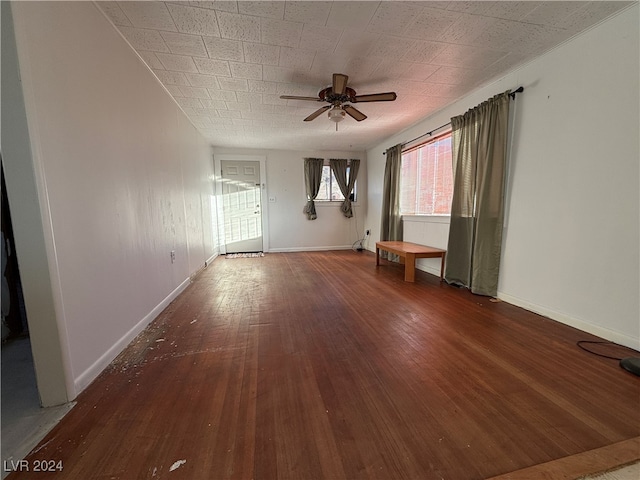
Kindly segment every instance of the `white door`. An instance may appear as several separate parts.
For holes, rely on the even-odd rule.
[[[222,171],[221,175],[225,242],[227,253],[259,252],[263,250],[261,198],[260,161],[240,161],[222,160],[220,163]]]

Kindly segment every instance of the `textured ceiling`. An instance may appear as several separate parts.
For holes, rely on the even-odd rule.
[[[470,1],[466,2],[426,1],[401,2],[391,1],[242,1],[138,2],[98,2],[99,6],[160,80],[194,124],[215,146],[256,148],[364,150],[523,63],[539,55],[634,2],[528,1]],[[308,123],[302,120],[326,103],[279,99],[280,95],[317,96],[318,92],[330,84],[333,72],[349,75],[349,86],[361,94],[395,91],[399,95],[395,102],[361,103],[356,107],[369,117],[360,123],[349,117],[339,124],[339,132],[325,114]]]

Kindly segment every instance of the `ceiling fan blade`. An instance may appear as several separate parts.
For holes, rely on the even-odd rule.
[[[332,108],[330,104],[319,109],[304,119],[304,121],[311,121],[318,117],[320,115],[329,109]]]
[[[358,95],[354,97],[353,101],[357,103],[368,102],[391,101],[396,100],[397,96],[395,92],[385,92],[387,93],[382,93],[366,95]]]
[[[342,95],[345,93],[347,86],[348,76],[343,74],[333,73],[332,94]]]
[[[281,99],[303,100],[308,101],[321,101],[321,99],[317,97],[294,96],[282,95],[281,95],[280,98]]]
[[[350,105],[344,105],[342,108],[345,112],[353,118],[358,121],[361,121],[367,118],[367,116],[352,106]]]

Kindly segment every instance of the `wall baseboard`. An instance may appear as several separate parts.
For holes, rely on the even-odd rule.
[[[190,280],[192,281],[205,270],[218,255],[219,254],[215,253],[205,261],[203,265],[190,275]]]
[[[111,347],[86,370],[77,377],[74,382],[76,396],[80,394],[124,349],[127,345],[155,319],[191,282],[191,278],[187,278],[175,289]]]
[[[350,245],[346,246],[331,246],[309,247],[303,247],[281,248],[270,248],[268,252],[271,253],[282,253],[316,251],[342,250],[348,250],[353,247]]]
[[[205,262],[205,267],[209,266],[212,262],[213,260],[219,256],[219,252],[217,250],[215,253],[208,258]]]
[[[436,268],[428,266],[425,266],[417,264],[416,269],[433,275],[439,278],[440,276],[440,267]]]
[[[556,311],[551,309],[502,292],[498,292],[498,298],[508,303],[572,327],[584,332],[597,336],[609,341],[640,351],[640,339],[584,321]]]

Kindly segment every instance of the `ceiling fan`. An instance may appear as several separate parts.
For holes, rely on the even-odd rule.
[[[367,118],[367,116],[348,103],[380,102],[383,101],[394,101],[397,97],[396,92],[391,92],[363,95],[357,95],[355,90],[347,86],[348,76],[340,73],[333,73],[333,79],[332,86],[325,88],[319,92],[318,97],[291,96],[283,95],[279,97],[282,99],[303,100],[321,102],[323,101],[332,104],[321,107],[303,120],[310,122],[329,109],[328,115],[330,120],[336,122],[336,131],[337,129],[337,123],[344,119],[346,113],[359,122]]]

